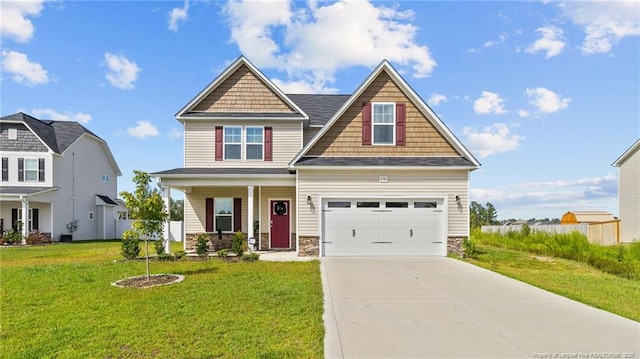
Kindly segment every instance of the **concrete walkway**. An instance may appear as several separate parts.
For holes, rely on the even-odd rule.
[[[640,323],[579,303],[464,262],[449,258],[322,258],[321,266],[325,305],[325,357],[332,358],[631,358],[640,359]]]

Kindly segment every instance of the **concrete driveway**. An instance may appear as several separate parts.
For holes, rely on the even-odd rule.
[[[322,258],[321,263],[325,301],[325,354],[327,358],[632,358],[640,359],[640,323],[579,303],[464,262],[449,258]]]

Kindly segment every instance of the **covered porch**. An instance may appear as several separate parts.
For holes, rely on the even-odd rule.
[[[0,234],[4,235],[8,231],[20,231],[23,237],[23,241],[28,237],[29,233],[39,231],[51,238],[53,230],[53,204],[42,195],[59,190],[54,187],[29,187],[17,186],[15,187],[2,187],[2,192],[0,195]]]
[[[285,169],[274,169],[266,168],[246,169],[189,168],[172,170],[151,174],[158,178],[167,206],[173,189],[184,193],[184,251],[195,251],[197,237],[204,233],[208,237],[209,251],[215,251],[231,247],[231,241],[237,232],[241,232],[249,243],[254,243],[254,249],[261,251],[288,251],[297,252],[296,197],[296,176]]]

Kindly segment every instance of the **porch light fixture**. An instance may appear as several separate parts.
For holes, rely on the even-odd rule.
[[[307,204],[311,205],[312,204],[312,200],[310,195],[307,195]]]
[[[458,203],[460,203],[461,199],[459,195],[455,195],[455,201]]]

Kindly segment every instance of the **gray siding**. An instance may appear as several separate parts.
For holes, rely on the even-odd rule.
[[[47,152],[48,149],[25,125],[19,124],[4,123],[0,125],[0,151],[5,152],[5,151],[28,152]],[[17,129],[17,140],[10,140],[8,135],[10,127]]]

